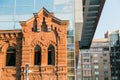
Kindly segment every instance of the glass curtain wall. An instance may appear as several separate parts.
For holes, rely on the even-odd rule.
[[[8,29],[6,30],[11,29],[21,29],[21,27],[19,23],[19,21],[24,21],[30,19],[32,16],[33,18],[33,13],[36,13],[44,6],[48,11],[53,12],[53,0],[0,0],[0,29],[6,29],[4,30]]]
[[[74,46],[74,0],[54,0],[53,12],[55,13],[56,17],[57,17],[64,20],[69,20],[69,24],[67,34],[67,62],[68,70],[67,68],[68,76],[68,80],[75,80],[75,62],[74,49],[75,51]]]

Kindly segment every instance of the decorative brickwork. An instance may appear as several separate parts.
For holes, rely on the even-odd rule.
[[[54,17],[53,13],[48,12],[45,8],[42,8],[38,13],[34,13],[34,17],[30,19],[27,21],[21,21],[20,23],[22,27],[22,30],[1,30],[0,33],[0,80],[4,79],[5,80],[26,80],[27,77],[28,76],[29,80],[67,80],[67,54],[66,39],[67,31],[68,21],[64,21],[57,19],[59,18]],[[6,59],[7,49],[10,46],[14,47],[16,51],[16,56],[15,54],[16,60],[16,66],[6,66],[6,60],[10,60],[10,59]],[[34,52],[36,45],[40,46],[41,50],[41,65],[34,65],[35,51]],[[55,58],[53,62],[55,62],[55,64],[53,65],[48,64],[49,58],[47,58],[51,55],[48,56],[48,48],[51,44],[54,48],[55,55]],[[28,70],[28,74],[27,76],[26,74],[26,69],[28,69],[24,66],[27,64],[29,64]],[[12,56],[7,57],[10,58],[11,58],[12,61]],[[10,55],[11,55],[11,53],[7,53]]]

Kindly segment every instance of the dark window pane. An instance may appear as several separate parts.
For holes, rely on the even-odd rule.
[[[100,1],[102,0],[90,0],[90,5],[96,5],[100,4]]]
[[[48,65],[55,65],[55,53],[54,46],[50,45],[48,49]]]
[[[40,46],[36,45],[38,46],[36,46],[34,52],[35,50],[34,55],[34,65],[41,65],[41,50]]]
[[[6,66],[15,66],[16,64],[16,49],[10,46],[9,48],[8,46],[6,57]]]

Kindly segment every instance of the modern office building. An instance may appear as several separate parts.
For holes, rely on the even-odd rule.
[[[109,46],[109,42],[107,38],[105,39],[93,39],[90,49],[82,49],[81,52],[81,57],[78,64],[79,64],[78,69],[79,71],[77,72],[78,78],[77,80],[111,80],[111,76],[110,63],[110,55]]]
[[[105,37],[108,37],[109,41],[110,55],[110,62],[111,70],[111,74],[112,80],[119,80],[120,78],[120,30],[110,30],[112,31],[108,31],[106,35],[108,35]]]
[[[32,17],[35,17],[31,14],[34,13],[36,13],[44,6],[48,11],[53,12],[54,12],[56,17],[63,20],[69,20],[69,24],[67,30],[67,37],[66,35],[67,41],[66,40],[67,50],[67,58],[66,56],[67,64],[67,79],[70,80],[76,80],[76,69],[79,57],[78,59],[80,49],[85,48],[89,48],[93,37],[99,20],[104,4],[105,0],[28,0],[20,0],[22,1],[17,0],[13,0],[7,1],[9,0],[3,0],[1,4],[0,2],[0,10],[1,8],[0,17],[0,29],[9,30],[7,29],[15,31],[18,29],[22,30],[19,21],[26,21]],[[4,33],[4,31],[0,31],[3,33]],[[2,62],[1,64],[3,65]],[[24,66],[25,68],[25,63]],[[6,75],[5,73],[4,75]],[[8,32],[9,34],[9,31]],[[2,47],[1,48],[2,50]],[[27,62],[26,63],[27,65]],[[2,71],[2,68],[1,69]],[[16,75],[15,76],[16,78]]]

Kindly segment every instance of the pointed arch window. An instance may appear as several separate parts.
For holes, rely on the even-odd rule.
[[[11,46],[7,48],[6,59],[6,66],[16,66],[16,49],[13,47]]]
[[[55,65],[55,49],[53,45],[50,45],[48,48],[48,65]]]
[[[37,44],[34,50],[34,65],[41,65],[41,47],[38,45]]]

